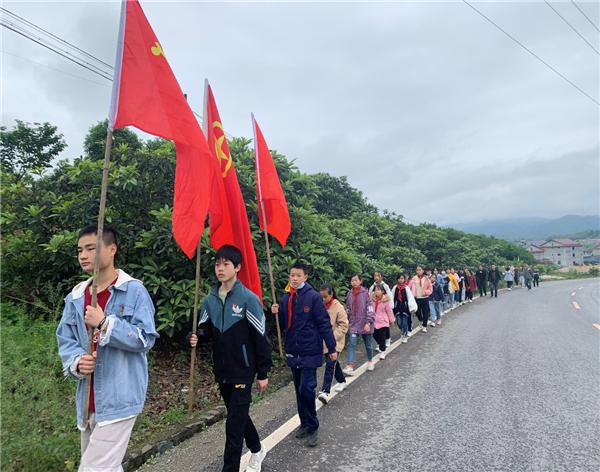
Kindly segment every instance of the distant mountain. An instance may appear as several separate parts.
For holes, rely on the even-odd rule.
[[[490,220],[475,222],[448,225],[456,229],[471,233],[488,235],[507,240],[536,239],[542,239],[561,236],[565,237],[579,233],[600,231],[600,216],[566,215],[558,219],[538,218],[534,217],[528,218],[520,218],[497,220]]]

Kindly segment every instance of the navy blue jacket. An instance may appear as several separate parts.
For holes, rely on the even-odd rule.
[[[336,352],[336,344],[331,325],[330,317],[326,309],[321,296],[310,284],[306,283],[303,287],[297,291],[293,300],[291,325],[288,327],[288,307],[289,293],[284,294],[280,300],[279,307],[279,314],[280,324],[285,336],[285,346],[287,365],[292,368],[317,368],[321,366],[323,361],[323,343],[324,341],[330,354]]]

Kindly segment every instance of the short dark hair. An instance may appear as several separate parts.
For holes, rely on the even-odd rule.
[[[221,260],[225,261],[229,261],[236,267],[242,264],[242,255],[240,250],[234,246],[230,245],[224,245],[219,248],[215,254],[215,263]]]
[[[103,226],[102,239],[105,245],[113,244],[118,245],[117,240],[118,242],[117,234],[116,230],[112,227],[108,225]],[[89,224],[79,231],[78,238],[79,239],[84,236],[91,235],[97,235],[98,231],[97,225]]]
[[[383,273],[379,270],[375,270],[374,273],[374,275],[379,274],[383,279]]]
[[[357,273],[356,273],[352,275],[351,279],[355,277],[356,277],[362,282],[363,279],[362,278],[361,274]]]
[[[290,267],[290,271],[292,269],[298,269],[303,271],[305,275],[309,275],[309,266],[303,262],[297,261]]]
[[[404,272],[401,272],[397,274],[396,280],[397,280],[401,277],[407,278],[406,277]]]

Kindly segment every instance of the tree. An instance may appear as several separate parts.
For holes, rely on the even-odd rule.
[[[16,126],[9,132],[5,126],[0,127],[0,159],[2,171],[12,174],[20,179],[29,172],[38,171],[51,167],[51,162],[67,147],[62,134],[57,133],[57,127],[47,123],[27,123],[16,119]]]

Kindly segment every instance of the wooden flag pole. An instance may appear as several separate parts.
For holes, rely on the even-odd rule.
[[[268,228],[261,186],[259,169],[258,146],[257,140],[256,125],[253,113],[251,113],[251,119],[253,124],[256,170],[257,194],[260,207],[262,211],[263,219],[263,228],[265,240],[267,258],[270,282],[272,298],[272,303],[275,304],[277,300],[276,299],[270,249],[268,234]],[[282,345],[281,332],[279,320],[279,316],[278,313],[275,317],[279,352],[280,357],[283,361],[284,358]]]
[[[106,205],[109,173],[113,136],[113,131],[109,123],[107,130],[103,167],[100,199],[97,229],[97,235],[94,259],[93,278],[91,289],[91,306],[97,307],[98,279],[100,261],[99,256],[103,234],[104,221]],[[86,378],[83,412],[83,425],[86,429],[89,421],[89,405],[91,390],[91,373]],[[93,351],[93,342],[94,328],[88,327],[87,333],[88,335],[88,354],[92,355]]]
[[[201,236],[200,238],[196,253],[196,262],[195,285],[194,307],[193,316],[192,334],[195,335],[197,331],[200,286],[201,276],[200,266],[201,254]],[[195,372],[196,346],[191,349],[189,389],[188,400],[188,415],[191,415],[193,410],[194,390]]]
[[[261,199],[260,203],[263,215],[265,244],[266,244],[266,250],[269,274],[271,291],[272,299],[273,303],[276,303],[276,297],[273,274],[271,258],[271,254],[268,234],[267,229],[267,224],[265,210],[264,205],[264,201]],[[278,342],[279,354],[281,359],[284,359],[282,344],[280,324],[278,315],[275,316],[276,323],[276,327]]]

